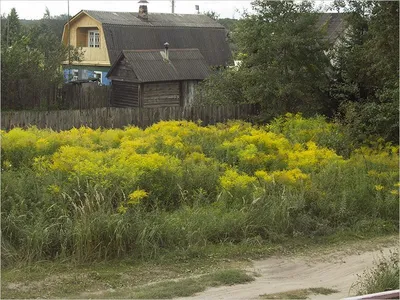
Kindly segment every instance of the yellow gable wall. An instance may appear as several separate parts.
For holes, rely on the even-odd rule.
[[[84,53],[84,56],[80,62],[73,62],[74,65],[82,65],[105,66],[110,66],[110,63],[107,49],[103,29],[101,23],[90,17],[84,13],[81,13],[81,15],[76,17],[76,19],[71,20],[70,27],[70,44],[75,47],[77,47],[77,32],[78,28],[91,28],[96,27],[99,29],[100,37],[100,48],[93,48],[87,47],[87,43],[82,49]],[[66,45],[68,45],[68,25],[64,25],[63,42]],[[69,62],[64,62],[65,65]]]

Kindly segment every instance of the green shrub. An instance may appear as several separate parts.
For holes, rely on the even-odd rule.
[[[382,256],[379,260],[375,262],[375,267],[372,268],[365,271],[362,275],[358,275],[358,281],[352,285],[352,289],[355,290],[356,294],[360,295],[383,292],[386,291],[399,289],[400,285],[399,284],[400,280],[399,275],[399,255],[398,251],[390,252],[389,257]]]

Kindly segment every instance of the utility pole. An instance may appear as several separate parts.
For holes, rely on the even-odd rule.
[[[9,23],[10,21],[8,17],[7,20],[7,33],[6,38],[7,36],[6,43],[7,49],[9,46],[9,29],[10,31]]]
[[[69,4],[69,0],[67,0],[68,6],[68,82],[71,78],[70,79],[71,75],[71,59],[70,54],[71,56],[70,45],[70,15]]]
[[[171,0],[172,6],[172,13],[174,13],[175,7],[175,0]]]

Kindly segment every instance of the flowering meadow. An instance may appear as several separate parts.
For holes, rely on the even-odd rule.
[[[345,134],[337,124],[327,122],[321,117],[306,119],[299,115],[288,114],[267,125],[256,126],[240,121],[236,121],[204,127],[192,122],[180,121],[160,122],[144,130],[136,127],[127,127],[123,129],[98,129],[82,128],[59,132],[47,130],[15,128],[7,132],[1,131],[2,254],[3,263],[60,258],[68,258],[83,261],[129,256],[138,257],[151,257],[167,251],[189,251],[221,243],[242,244],[253,244],[278,241],[283,238],[329,235],[342,230],[384,233],[398,231],[399,201],[398,147],[383,142],[352,150]]]

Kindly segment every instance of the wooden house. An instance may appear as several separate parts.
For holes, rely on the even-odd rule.
[[[207,62],[198,49],[170,49],[166,48],[165,50],[123,50],[106,76],[112,81],[112,93],[111,106],[118,107],[144,107],[181,106],[188,106],[192,103],[196,84],[200,81],[205,79],[210,73],[210,68]]]
[[[147,13],[147,5],[141,5],[138,12],[113,12],[86,10],[82,10],[71,19],[69,23],[65,24],[62,39],[64,44],[82,48],[85,57],[79,62],[63,62],[65,78],[84,79],[97,76],[103,84],[107,85],[111,83],[106,76],[111,66],[118,57],[122,50],[148,50],[157,49],[167,41],[176,49],[198,49],[209,66],[227,66],[231,59],[231,53],[227,39],[227,31],[223,26],[206,15],[198,14]]]
[[[319,17],[316,26],[323,31],[325,35],[325,38],[329,43],[332,48],[345,33],[347,26],[344,15],[343,13],[319,13]]]

